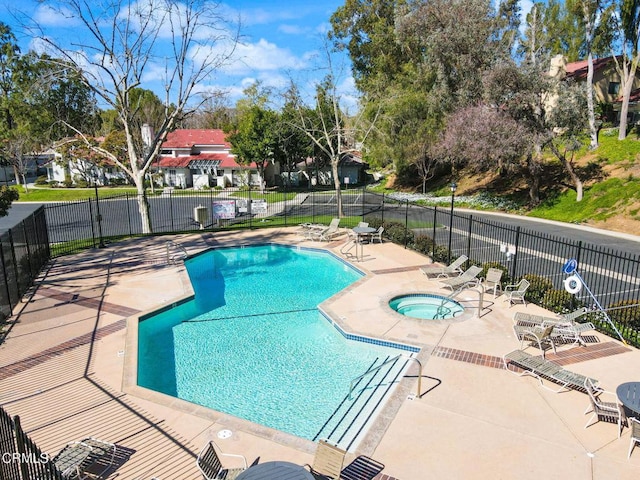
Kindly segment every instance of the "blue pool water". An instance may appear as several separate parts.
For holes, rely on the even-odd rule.
[[[464,312],[464,307],[455,301],[439,295],[427,294],[409,294],[395,297],[389,301],[389,306],[402,315],[419,319],[443,319],[456,317]]]
[[[361,278],[361,274],[335,257],[323,252],[299,250],[282,246],[266,246],[214,250],[187,261],[186,266],[195,291],[195,299],[144,319],[139,325],[138,385],[302,437],[312,439],[340,402],[348,395],[351,380],[366,371],[375,359],[399,354],[399,350],[345,339],[317,310],[318,304]]]

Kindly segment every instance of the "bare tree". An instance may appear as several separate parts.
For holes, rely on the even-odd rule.
[[[181,119],[195,111],[207,96],[202,95],[206,83],[218,69],[229,61],[237,43],[238,33],[237,28],[230,28],[217,5],[201,0],[143,0],[136,2],[121,0],[88,1],[84,0],[59,0],[55,7],[71,22],[78,22],[78,36],[70,44],[49,36],[42,26],[36,26],[37,37],[57,57],[69,62],[102,102],[116,111],[125,133],[127,152],[125,160],[93,142],[86,132],[75,129],[88,148],[110,160],[133,180],[138,192],[138,204],[144,233],[152,233],[147,197],[144,186],[145,175],[158,154],[167,135]],[[143,85],[143,80],[158,71],[162,72],[157,80],[163,83],[165,105],[162,123],[154,126],[155,134],[148,146],[141,139],[141,118],[135,91]]]

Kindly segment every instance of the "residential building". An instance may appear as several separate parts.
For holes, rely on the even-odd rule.
[[[250,184],[260,186],[260,177],[255,163],[244,165],[238,163],[235,156],[231,152],[231,146],[227,140],[223,131],[219,129],[180,129],[169,133],[162,147],[161,154],[157,161],[152,166],[153,171],[161,174],[165,185],[181,188],[203,188],[215,186],[222,187],[236,187]],[[277,183],[276,177],[279,173],[279,165],[269,164],[265,170],[264,181],[268,187]]]

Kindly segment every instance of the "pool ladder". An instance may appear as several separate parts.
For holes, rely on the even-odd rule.
[[[173,241],[166,241],[166,256],[167,264],[178,264],[183,262],[189,256],[187,250],[181,245]]]

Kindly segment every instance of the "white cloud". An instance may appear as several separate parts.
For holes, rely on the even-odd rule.
[[[78,20],[71,15],[71,11],[62,7],[54,8],[48,5],[39,5],[35,11],[33,16],[33,20],[35,23],[44,27],[71,27],[78,24]]]
[[[280,48],[275,44],[264,39],[260,39],[257,43],[246,43],[238,44],[235,52],[233,56],[235,60],[234,62],[221,69],[227,74],[238,75],[246,74],[252,71],[256,71],[297,70],[305,68],[307,64],[306,60],[293,54],[289,49]]]
[[[277,30],[282,33],[290,35],[303,35],[307,33],[307,29],[304,28],[297,25],[285,24],[281,24],[283,25],[279,25]]]

